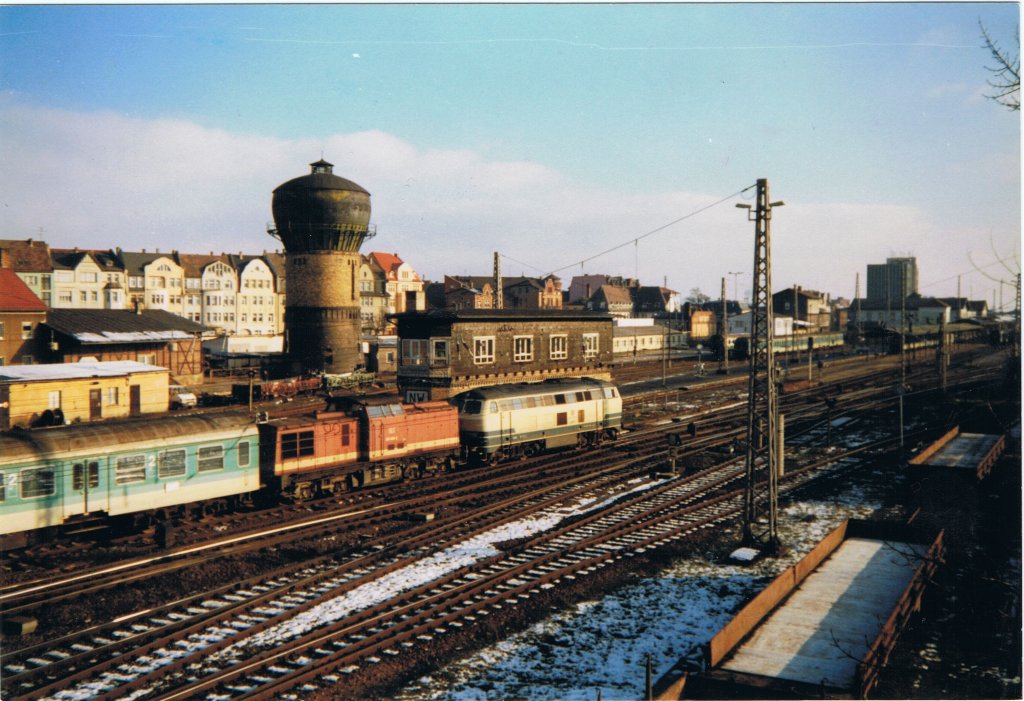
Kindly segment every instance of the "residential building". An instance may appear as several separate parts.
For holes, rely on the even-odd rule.
[[[523,277],[502,277],[502,309],[540,309],[557,310],[562,308],[563,297],[560,278],[550,275],[543,278]],[[454,276],[446,275],[444,281],[446,306],[455,309],[494,309],[495,278],[485,276]]]
[[[829,294],[810,290],[806,290],[799,286],[794,286],[772,295],[773,313],[778,316],[787,316],[798,322],[805,322],[797,325],[803,327],[814,333],[833,330],[833,310]]]
[[[164,310],[179,316],[185,316],[185,309],[183,297],[185,293],[185,271],[179,263],[177,253],[148,252],[144,250],[140,252],[123,251],[117,247],[116,255],[127,278],[128,305],[129,309],[139,308]]]
[[[588,376],[609,379],[612,354],[612,317],[606,314],[552,310],[449,309],[395,315],[399,344],[397,381],[400,392],[407,402],[447,398],[474,387],[515,382],[535,382],[555,378]]]
[[[630,288],[615,285],[603,284],[591,296],[587,304],[589,309],[610,314],[614,317],[621,318],[630,318],[633,314],[633,299]]]
[[[47,307],[52,306],[52,278],[53,268],[48,246],[44,241],[28,240],[0,240],[0,267],[12,270]]]
[[[6,268],[0,268],[0,366],[15,364],[31,364],[38,361],[37,338],[39,325],[46,320],[47,307],[14,271]]]
[[[109,252],[72,249],[50,249],[53,274],[53,294],[51,307],[55,309],[125,309],[128,299],[125,293],[125,274]]]
[[[367,257],[371,268],[383,283],[382,290],[389,296],[388,313],[393,314],[426,310],[426,304],[423,281],[415,270],[395,253],[371,252]]]

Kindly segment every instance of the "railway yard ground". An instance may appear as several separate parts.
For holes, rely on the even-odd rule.
[[[586,453],[566,452],[336,497],[311,504],[215,517],[179,529],[173,549],[154,546],[152,532],[95,543],[57,543],[31,552],[3,554],[0,597],[5,619],[21,616],[38,621],[36,632],[4,636],[0,672],[4,698],[132,698],[455,699],[643,699],[648,661],[655,677],[683,657],[698,668],[702,646],[748,599],[845,519],[920,520],[945,529],[948,555],[873,692],[876,698],[1021,698],[1021,474],[1019,386],[1005,383],[1006,351],[975,349],[956,358],[947,395],[936,392],[933,367],[915,362],[905,409],[906,450],[899,452],[892,358],[832,363],[818,386],[783,396],[787,430],[787,476],[780,487],[780,554],[743,565],[728,558],[740,540],[742,461],[734,451],[743,430],[745,376],[693,378],[693,366],[677,362],[672,380],[659,363],[620,369],[619,386],[665,379],[663,391],[625,395],[632,428],[616,444]],[[947,430],[952,422],[969,431],[1008,434],[1007,449],[987,479],[951,499],[922,500],[904,461]],[[665,432],[682,432],[694,423],[694,435],[685,438],[674,477],[668,479]],[[840,405],[826,421],[822,396],[842,382]],[[292,530],[250,537],[274,518]],[[48,588],[79,576],[62,590]]]

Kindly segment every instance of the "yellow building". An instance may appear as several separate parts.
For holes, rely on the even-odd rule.
[[[7,430],[14,426],[27,427],[125,417],[164,412],[169,410],[169,369],[132,361],[112,361],[10,366],[0,367],[0,430]]]

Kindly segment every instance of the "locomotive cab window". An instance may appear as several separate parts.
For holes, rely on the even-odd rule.
[[[482,402],[479,400],[472,399],[462,400],[460,410],[461,408],[462,413],[469,414],[480,414],[482,409]]]
[[[287,459],[305,456],[310,456],[314,454],[314,435],[313,431],[298,431],[292,433],[284,434],[281,438],[281,455],[282,459]]]

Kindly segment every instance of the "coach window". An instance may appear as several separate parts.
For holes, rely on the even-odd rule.
[[[130,484],[145,481],[146,475],[146,457],[143,453],[139,455],[128,456],[117,459],[115,463],[115,485],[121,485]]]
[[[513,358],[514,362],[528,362],[533,360],[533,340],[532,336],[515,336],[513,340],[513,347],[514,351]]]
[[[249,441],[239,441],[238,446],[237,459],[238,467],[247,467],[250,463],[250,445]]]
[[[567,419],[567,412],[559,412],[556,416],[556,422],[558,426],[562,426],[567,425],[568,420]]]
[[[560,360],[568,358],[568,350],[567,335],[552,335],[549,337],[550,347],[550,351],[549,356],[551,360]]]
[[[186,473],[186,451],[183,449],[164,451],[158,454],[157,463],[157,473],[159,479],[163,479],[184,476]]]
[[[200,447],[198,451],[198,472],[218,471],[224,468],[224,453],[223,446],[219,445],[208,446]]]
[[[55,470],[52,468],[38,468],[34,469],[23,470],[20,474],[21,488],[21,498],[30,498],[52,496],[55,494]]]
[[[492,335],[487,337],[474,337],[474,363],[478,365],[483,364],[490,364],[494,363],[495,356],[494,351],[495,339]]]

